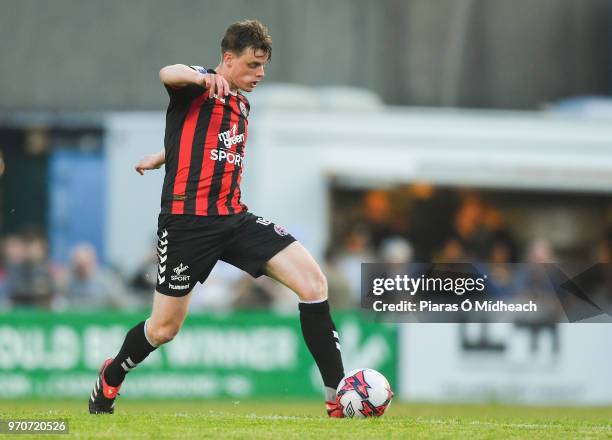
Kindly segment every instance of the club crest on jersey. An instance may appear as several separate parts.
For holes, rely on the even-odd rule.
[[[274,227],[275,232],[279,235],[282,236],[284,236],[288,234],[288,231],[283,227],[279,225],[275,224]]]
[[[239,107],[241,112],[245,118],[248,117],[249,112],[245,104],[241,101],[239,103]]]

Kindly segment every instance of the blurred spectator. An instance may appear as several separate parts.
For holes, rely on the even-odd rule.
[[[492,247],[489,252],[490,256],[503,249],[506,254],[504,259],[508,262],[518,262],[518,253],[516,241],[511,233],[506,226],[503,215],[500,210],[488,206],[484,214],[483,222],[487,232],[487,240]],[[496,247],[498,249],[492,249]]]
[[[517,293],[516,298],[516,302],[525,302],[531,300],[535,300],[538,305],[538,312],[528,316],[533,316],[532,322],[544,323],[553,322],[560,316],[564,314],[559,301],[555,295],[553,286],[546,270],[545,263],[552,263],[556,261],[556,257],[554,251],[550,242],[540,238],[536,238],[528,246],[526,258],[527,264],[520,265],[522,269],[516,274],[516,289]]]
[[[136,272],[131,279],[129,284],[136,297],[142,305],[150,306],[151,298],[155,289],[157,281],[158,261],[157,255],[155,251],[155,247],[152,247],[153,250],[149,252],[139,266]]]
[[[597,300],[599,305],[606,310],[608,314],[612,315],[612,227],[608,226],[604,238],[598,247],[597,252],[598,253],[596,261],[599,261],[598,269],[600,273],[600,282],[593,290],[593,297]]]
[[[49,308],[51,304],[54,288],[54,282],[47,253],[47,242],[38,232],[29,232],[25,237],[15,236],[8,237],[5,241],[4,252],[6,275],[6,293],[10,302],[16,306],[29,306]]]
[[[470,260],[481,259],[486,259],[487,243],[487,235],[482,220],[485,207],[479,197],[473,194],[469,194],[464,200],[455,217],[454,225],[457,238],[462,242],[464,252]]]
[[[546,263],[552,263],[557,260],[551,243],[545,239],[537,238],[529,243],[526,257],[527,263],[521,265],[516,277],[516,290],[515,301],[520,303],[534,300],[538,306],[537,313],[522,314],[515,318],[515,325],[529,329],[531,336],[531,350],[534,354],[538,349],[541,334],[545,332],[549,334],[551,339],[553,352],[558,353],[560,348],[559,337],[559,330],[556,322],[564,317],[565,313],[547,272]]]
[[[435,262],[448,263],[460,263],[469,262],[469,258],[466,254],[464,247],[461,241],[457,238],[452,237],[444,245],[442,249],[435,258],[434,257]]]
[[[6,169],[6,164],[4,158],[4,154],[2,150],[0,150],[0,177],[3,175]]]
[[[339,252],[331,246],[325,251],[325,261],[322,270],[326,276],[328,285],[328,299],[332,308],[337,309],[348,309],[356,306],[351,295],[351,286],[345,274],[341,269],[339,265]]]
[[[413,269],[410,264],[412,262],[413,254],[413,247],[407,240],[399,236],[394,236],[387,238],[381,245],[379,262],[385,265],[385,277],[392,278],[398,275],[411,274],[409,275],[415,276],[413,273]]]
[[[527,258],[527,262],[532,263],[554,263],[556,259],[551,243],[549,241],[542,239],[535,239],[528,245]]]
[[[380,252],[381,262],[388,264],[407,264],[411,262],[413,257],[413,247],[407,240],[402,237],[397,236],[393,236],[384,240],[381,245]]]
[[[378,190],[366,192],[363,203],[364,214],[369,232],[369,236],[372,247],[376,251],[384,239],[392,233],[389,221],[390,221],[391,208],[389,195],[386,191]]]
[[[589,280],[581,284],[583,291],[588,292],[588,296],[592,300],[602,309],[612,317],[612,245],[612,236],[609,229],[606,234],[606,238],[602,241],[598,247],[596,260],[598,263],[590,269]]]
[[[273,309],[279,311],[295,310],[295,305],[297,302],[297,297],[290,289],[268,277],[262,277],[255,279],[244,273],[235,285],[236,296],[233,302],[233,307],[240,309]]]
[[[95,249],[90,244],[79,244],[72,250],[71,259],[71,264],[65,286],[64,299],[66,307],[79,308],[120,308],[134,305],[133,299],[129,297],[120,279],[111,272],[99,267]]]
[[[2,251],[3,270],[2,282],[0,290],[0,302],[5,306],[10,306],[11,302],[12,292],[19,286],[25,284],[25,267],[27,252],[25,243],[21,237],[17,235],[11,235],[4,239]]]
[[[239,282],[242,278],[243,274],[240,270],[224,262],[219,260],[204,283],[199,283],[194,286],[190,306],[190,310],[213,311],[226,311],[231,309],[236,298],[243,291],[237,292]],[[245,283],[249,279],[245,277]],[[246,298],[247,301],[253,298]]]
[[[8,285],[7,274],[3,266],[0,266],[0,310],[11,307],[10,306],[8,291]]]
[[[243,275],[236,285],[236,297],[232,305],[235,309],[265,309],[270,307],[274,300],[274,294],[272,290],[272,285],[265,283],[256,283],[247,275]]]
[[[489,278],[488,282],[492,292],[496,297],[503,298],[511,298],[515,292],[515,280],[513,268],[513,264],[511,264],[511,251],[508,245],[505,241],[499,241],[493,243],[490,253],[488,268],[485,273],[487,273]]]
[[[363,226],[356,226],[350,232],[344,241],[343,248],[338,256],[337,264],[340,269],[345,275],[351,286],[351,294],[353,303],[359,304],[361,295],[361,263],[375,262],[375,258],[367,231]]]
[[[401,191],[404,198],[410,199],[410,209],[405,215],[404,222],[410,222],[408,234],[403,234],[410,242],[414,249],[414,261],[423,262],[431,261],[433,255],[453,232],[453,226],[449,219],[453,218],[457,209],[457,199],[455,194],[450,194],[446,191],[438,191],[434,186],[424,183],[416,183]],[[394,205],[400,203],[395,200]]]

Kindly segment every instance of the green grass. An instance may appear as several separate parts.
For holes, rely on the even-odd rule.
[[[262,402],[204,401],[138,401],[119,398],[114,415],[88,415],[85,399],[81,402],[59,400],[43,401],[0,401],[0,419],[15,418],[68,418],[70,429],[70,435],[44,435],[37,438],[82,438],[137,439],[149,438],[186,439],[212,438],[219,439],[302,439],[306,438],[327,439],[347,438],[354,439],[406,438],[433,439],[521,439],[612,438],[612,407],[601,408],[560,408],[489,405],[459,405],[403,404],[393,402],[387,414],[380,419],[358,420],[332,420],[325,417],[322,403],[309,401],[266,400]],[[18,439],[35,438],[19,434]]]

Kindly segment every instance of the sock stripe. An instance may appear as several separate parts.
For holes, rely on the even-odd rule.
[[[127,332],[119,353],[115,356],[113,361],[108,364],[105,370],[104,380],[111,386],[118,387],[123,381],[128,372],[139,365],[155,348],[146,340],[145,321],[142,321]]]
[[[329,304],[326,300],[320,303],[310,304],[299,302],[300,321],[303,337],[308,348],[317,365],[325,386],[335,390],[344,374],[339,341],[339,335],[333,322],[329,309]]]
[[[327,302],[327,298],[323,299],[322,299],[310,301],[305,301],[299,300],[299,303],[306,304],[320,304],[326,302]]]
[[[129,372],[132,368],[127,366],[125,362],[123,362],[122,361],[121,366],[124,370],[125,372]]]

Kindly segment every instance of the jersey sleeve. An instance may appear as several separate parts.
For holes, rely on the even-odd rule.
[[[170,101],[189,101],[202,94],[206,89],[199,85],[195,84],[191,84],[181,87],[172,87],[165,84],[164,85],[170,97]],[[208,73],[207,69],[201,66],[188,66],[198,72],[204,74]]]

